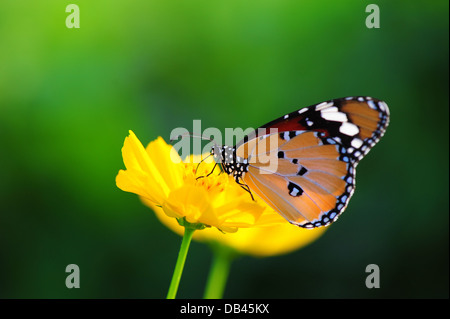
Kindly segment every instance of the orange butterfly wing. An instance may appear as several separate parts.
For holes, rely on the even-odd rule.
[[[278,137],[278,145],[274,147],[265,148],[270,137],[269,135],[255,138],[253,142],[254,147],[249,157],[249,166],[248,171],[243,177],[243,181],[270,206],[290,222],[299,226],[310,228],[327,225],[333,221],[346,206],[354,190],[354,171],[352,163],[340,160],[339,144],[324,144],[317,132],[297,131],[297,135],[287,142]],[[260,152],[260,148],[265,150]],[[272,142],[272,146],[276,144]]]
[[[255,132],[247,136],[235,146],[236,156],[248,160],[249,164],[247,171],[241,178],[249,188],[263,199],[275,210],[290,222],[299,226],[310,228],[329,225],[344,211],[355,189],[355,168],[359,162],[382,137],[389,122],[389,109],[383,101],[368,97],[348,97],[328,101],[290,113],[261,127],[266,129],[265,133]],[[271,134],[269,129],[277,129],[278,134]]]

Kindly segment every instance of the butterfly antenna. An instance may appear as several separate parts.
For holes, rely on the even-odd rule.
[[[188,133],[178,135],[173,138],[170,139],[170,143],[172,143],[177,140],[187,137],[194,138],[199,138],[203,140],[214,141],[214,140],[209,137],[204,136],[200,135],[196,135],[192,133],[188,132]]]
[[[178,135],[173,138],[170,139],[170,143],[172,143],[177,140],[180,139],[187,137],[194,138],[199,138],[203,140],[207,140],[211,142],[214,142],[215,147],[217,147],[217,145],[215,141],[209,137],[201,135],[196,135],[190,132],[187,133]],[[198,164],[196,168],[196,172],[197,172],[200,165],[203,162],[213,154],[209,154],[209,155],[202,159]],[[212,170],[208,175],[204,176],[200,176],[195,179],[198,180],[198,179],[210,176],[213,172],[215,168],[217,165],[217,163],[216,162]]]

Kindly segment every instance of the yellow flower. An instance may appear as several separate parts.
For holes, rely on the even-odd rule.
[[[319,237],[326,231],[324,227],[308,230],[294,226],[289,223],[254,194],[256,201],[252,200],[249,194],[236,183],[233,178],[224,173],[220,174],[217,168],[210,176],[206,176],[213,170],[214,162],[203,161],[198,167],[198,158],[190,156],[188,163],[182,162],[175,150],[160,137],[148,145],[146,150],[131,130],[130,135],[126,138],[122,152],[125,165],[128,170],[121,170],[116,178],[117,186],[122,190],[138,194],[144,203],[153,209],[161,222],[177,233],[182,234],[185,229],[177,223],[176,219],[185,217],[189,223],[200,223],[220,229],[222,233],[213,228],[208,228],[194,232],[194,239],[202,241],[218,241],[231,247],[242,253],[257,256],[267,256],[287,253],[305,246]],[[196,179],[200,176],[204,178]]]
[[[137,194],[144,200],[154,206],[162,209],[166,215],[177,219],[184,218],[190,223],[199,223],[217,228],[225,232],[235,232],[239,228],[253,227],[258,221],[265,207],[262,203],[253,201],[249,195],[226,174],[220,174],[217,168],[211,176],[206,176],[211,172],[214,164],[203,162],[197,169],[198,163],[185,163],[181,161],[177,152],[160,137],[148,145],[146,150],[131,130],[129,135],[125,140],[122,153],[126,170],[120,170],[116,178],[116,184],[120,189]]]

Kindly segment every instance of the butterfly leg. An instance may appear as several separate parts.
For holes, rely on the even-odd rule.
[[[251,191],[248,185],[244,183],[241,183],[238,178],[237,180],[236,178],[236,182],[245,190],[249,193],[253,201],[255,201],[255,200]]]
[[[205,176],[200,176],[195,179],[197,180],[201,178],[208,177],[213,173],[215,168],[216,168],[217,164],[216,162],[213,168],[210,173],[209,173]],[[198,165],[197,168],[198,170]],[[200,166],[200,163],[199,164]]]

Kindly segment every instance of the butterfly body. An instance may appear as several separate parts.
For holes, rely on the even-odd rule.
[[[360,160],[364,157],[383,135],[389,121],[389,109],[383,101],[368,97],[348,97],[328,101],[295,111],[266,124],[250,134],[234,146],[215,146],[211,151],[226,173],[233,176],[238,184],[251,193],[256,193],[270,206],[292,224],[306,228],[326,226],[335,221],[346,208],[355,188],[355,169]]]

